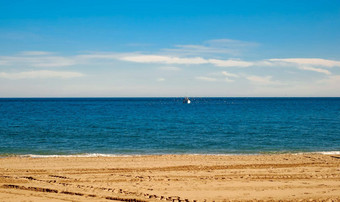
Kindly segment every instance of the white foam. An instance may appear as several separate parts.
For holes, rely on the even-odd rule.
[[[20,157],[24,157],[39,158],[53,158],[68,157],[127,157],[138,156],[142,156],[140,155],[129,155],[109,154],[91,153],[89,154],[83,154],[65,155],[38,155],[32,154],[20,155]]]
[[[88,153],[84,154],[74,154],[68,155],[70,154],[60,155],[41,155],[33,154],[17,155],[20,157],[40,158],[60,158],[79,157],[128,157],[147,156],[154,156],[173,155],[195,155],[199,156],[203,155],[208,156],[226,156],[245,155],[258,155],[256,154],[214,154],[194,153],[169,153],[149,154],[110,154],[92,153]]]
[[[145,156],[149,156],[160,155],[158,156],[165,155],[192,155],[219,156],[225,156],[246,155],[262,155],[283,154],[290,154],[297,155],[306,154],[310,154],[314,153],[314,154],[335,155],[340,155],[340,151],[316,151],[314,152],[310,152],[284,153],[260,153],[246,154],[242,153],[236,154],[238,153],[222,154],[217,153],[215,154],[211,153],[213,154],[206,153],[208,154],[200,153],[176,153],[178,154],[171,153],[165,154],[167,153],[155,154],[109,154],[95,153],[75,154],[69,155],[71,154],[59,155],[39,155],[33,154],[17,155],[20,157],[42,158],[59,158],[68,157],[66,158],[73,157],[130,157]]]
[[[316,151],[312,152],[305,152],[293,153],[291,153],[296,155],[311,154],[317,154],[332,155],[340,155],[340,151]]]
[[[320,152],[315,152],[318,153],[328,155],[340,155],[340,151],[324,151]]]

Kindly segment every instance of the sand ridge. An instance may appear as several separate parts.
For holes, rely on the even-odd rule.
[[[270,201],[319,201],[340,201],[340,155],[306,154],[277,154],[275,155],[238,155],[232,156],[210,155],[162,155],[119,157],[61,157],[45,158],[11,157],[0,159],[0,201],[149,201],[253,201],[257,200]]]

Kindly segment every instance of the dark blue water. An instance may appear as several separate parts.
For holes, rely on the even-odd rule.
[[[328,151],[340,151],[340,98],[192,98],[192,104],[182,104],[182,98],[65,98],[57,99],[0,99],[0,155],[17,154],[56,154],[60,155],[67,154],[99,153],[106,154],[166,154],[170,153],[225,154],[248,154],[274,152],[305,152]]]

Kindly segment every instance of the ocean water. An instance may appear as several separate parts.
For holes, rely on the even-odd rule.
[[[132,155],[157,154],[249,154],[290,152],[288,153],[340,151],[340,98],[191,98],[192,104],[182,104],[182,98],[19,98],[1,98],[0,103],[0,155],[65,155],[88,154]]]

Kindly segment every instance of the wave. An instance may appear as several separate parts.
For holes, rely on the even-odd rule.
[[[243,155],[264,155],[295,154],[297,155],[302,154],[314,154],[335,155],[340,155],[340,151],[316,151],[312,152],[270,152],[266,153],[262,152],[258,153],[248,153],[250,154],[244,153],[227,153],[223,154],[219,153],[205,153],[207,154],[201,153],[178,153],[174,154],[172,153],[152,154],[153,153],[147,154],[110,154],[96,153],[74,154],[61,154],[63,155],[57,154],[59,155],[52,154],[48,155],[30,154],[24,154],[20,155],[14,154],[0,154],[0,158],[13,157],[19,157],[40,158],[60,158],[71,157],[131,157],[144,156],[148,156],[159,155],[157,156],[166,155],[204,155],[211,156],[209,155],[216,156],[222,156]]]
[[[318,153],[328,155],[340,155],[340,151],[324,151],[320,152],[315,152]]]
[[[143,156],[141,155],[133,155],[115,154],[109,154],[93,153],[90,153],[86,154],[78,154],[60,155],[45,155],[31,154],[19,155],[17,156],[23,157],[40,158],[60,157],[126,157],[139,156]]]

